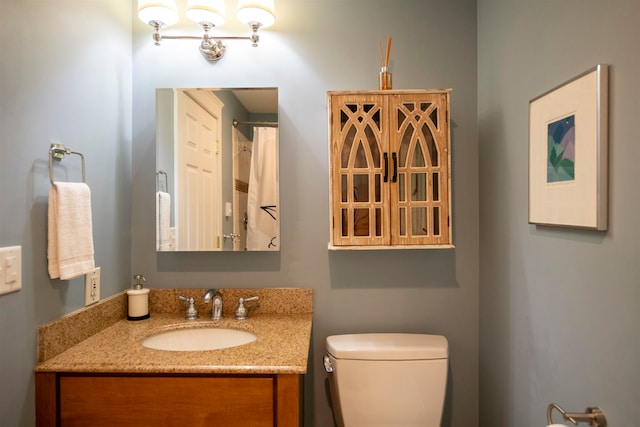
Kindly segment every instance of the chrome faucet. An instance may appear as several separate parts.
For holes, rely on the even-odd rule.
[[[235,315],[236,320],[246,320],[247,318],[248,311],[244,304],[245,302],[258,301],[260,297],[256,296],[252,296],[254,297],[246,298],[239,298],[238,306],[236,310]]]
[[[211,320],[218,320],[222,319],[223,315],[223,305],[222,296],[220,292],[216,289],[210,289],[205,292],[203,299],[205,303],[212,302],[212,307]]]

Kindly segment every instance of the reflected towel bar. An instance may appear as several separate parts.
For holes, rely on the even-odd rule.
[[[168,176],[167,172],[163,170],[160,170],[156,172],[156,182],[157,190],[155,191],[162,191],[168,192]],[[161,183],[160,179],[160,175],[164,175],[164,181],[165,187],[163,191],[162,189],[160,183]]]

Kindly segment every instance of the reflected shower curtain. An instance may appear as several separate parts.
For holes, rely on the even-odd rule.
[[[265,127],[255,127],[254,132],[248,195],[247,250],[278,251],[280,246],[279,207],[279,192],[277,164],[278,160],[277,137],[277,128]]]

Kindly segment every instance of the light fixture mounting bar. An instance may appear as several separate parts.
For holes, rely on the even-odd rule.
[[[218,36],[214,37],[210,37],[211,40],[252,40],[252,37],[248,36]],[[199,36],[179,36],[181,35],[171,36],[163,35],[160,40],[168,39],[172,39],[176,40],[181,39],[185,39],[202,40],[203,37]]]
[[[161,31],[164,26],[162,22],[158,21],[152,21],[148,24],[153,27],[154,31],[152,37],[156,46],[160,46],[163,39],[178,40],[182,39],[193,40],[202,40],[199,49],[202,55],[210,62],[215,62],[221,59],[224,55],[226,47],[221,40],[247,40],[251,41],[253,47],[257,47],[259,40],[259,36],[257,32],[259,25],[251,25],[252,32],[251,36],[221,36],[211,37],[208,32],[215,27],[212,23],[202,22],[200,24],[204,31],[203,36],[177,35],[162,35]]]

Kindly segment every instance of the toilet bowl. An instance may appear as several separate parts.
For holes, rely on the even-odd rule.
[[[336,423],[341,427],[440,427],[447,380],[448,356],[448,342],[444,336],[419,334],[383,333],[379,334],[357,334],[328,336],[326,340],[327,354],[324,358],[325,369],[328,373],[331,397]]]

